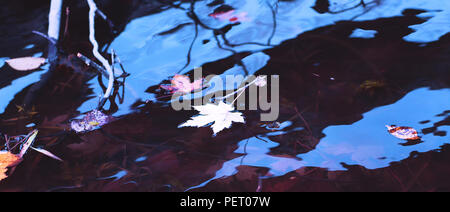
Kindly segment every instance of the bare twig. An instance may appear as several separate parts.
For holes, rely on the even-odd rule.
[[[51,44],[56,45],[57,41],[56,39],[49,37],[49,36],[42,33],[38,31],[33,31],[31,32],[42,37],[48,40]]]
[[[295,109],[296,113],[301,120],[302,120],[305,125],[307,129],[311,136],[312,135],[313,135],[312,131],[309,124],[308,123],[304,118],[300,112],[299,112],[297,107],[293,108]]]
[[[99,73],[108,78],[109,76],[105,68],[104,68],[88,58],[80,53],[78,53],[77,56],[79,58],[87,65],[92,67],[98,71]]]
[[[66,7],[66,14],[65,27],[63,35],[64,33],[64,37],[66,37],[68,32],[69,22],[70,12],[70,8],[68,7]]]
[[[369,4],[375,3],[375,1],[367,3],[364,2],[364,0],[361,0],[360,3],[357,4],[357,5],[347,8],[337,11],[330,11],[327,13],[333,14],[337,14],[342,13],[347,11],[352,10],[361,6],[364,8]]]
[[[112,92],[113,87],[114,83],[114,75],[111,66],[107,60],[99,53],[99,46],[95,38],[95,16],[98,9],[94,1],[95,0],[87,0],[90,9],[89,14],[89,25],[90,33],[89,38],[93,46],[93,51],[92,49],[93,54],[102,64],[105,68],[108,73],[109,77],[109,81],[107,89],[104,94],[103,99],[108,99]]]
[[[4,136],[5,141],[5,145],[6,145],[8,151],[10,151],[9,140],[10,140],[6,134]]]
[[[276,3],[275,8],[267,2],[268,5],[271,10],[273,21],[273,29],[271,34],[268,40],[267,45],[271,45],[272,40],[275,35],[277,28],[277,20],[276,18],[278,10],[278,2]]]
[[[97,8],[96,13],[98,15],[108,24],[110,28],[113,33],[116,33],[114,29],[115,29],[115,27],[112,21],[109,19],[108,18],[102,11]]]
[[[114,69],[115,65],[115,53],[114,49],[111,49],[111,60],[112,66],[111,64],[113,75],[115,75],[115,67]]]

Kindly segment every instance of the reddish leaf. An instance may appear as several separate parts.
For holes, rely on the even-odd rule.
[[[394,125],[388,126],[390,125],[386,125],[390,134],[398,138],[405,140],[416,140],[420,139],[416,130],[410,127],[398,127]]]
[[[234,13],[237,11],[233,10],[229,10],[231,11],[215,13],[208,15],[214,18],[218,19],[222,21],[239,22],[246,21],[250,20],[247,17],[247,13],[245,12],[241,12],[237,14]]]
[[[162,88],[169,91],[174,93],[179,92],[184,94],[189,93],[195,90],[197,90],[203,88],[203,79],[198,79],[191,83],[191,82],[188,76],[182,75],[175,75],[171,81],[172,85],[161,85],[161,89]]]

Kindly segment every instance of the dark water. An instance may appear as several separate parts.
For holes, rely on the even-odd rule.
[[[94,132],[79,134],[70,131],[70,120],[96,108],[104,89],[93,71],[75,57],[78,51],[92,58],[88,37],[87,6],[83,1],[67,1],[64,7],[70,10],[69,16],[63,15],[61,50],[57,64],[44,66],[39,70],[31,72],[17,72],[2,62],[9,58],[47,55],[47,40],[30,33],[34,30],[46,32],[48,1],[35,1],[27,7],[20,6],[21,1],[5,3],[1,8],[0,41],[0,132],[9,135],[23,135],[36,128],[41,132],[34,146],[45,148],[63,159],[62,163],[35,152],[29,152],[11,176],[0,182],[0,189],[4,191],[446,191],[450,190],[450,147],[449,142],[450,118],[450,2],[411,0],[357,0],[327,1],[303,0],[281,1],[266,0],[228,1],[96,1],[114,24],[114,30],[98,18],[97,38],[105,50],[115,49],[128,73],[132,73],[118,93],[124,90],[123,103],[117,97],[114,104],[107,103],[104,110],[118,119]],[[167,98],[146,102],[164,95],[158,88],[176,74],[191,74],[196,67],[202,67],[204,74],[237,74],[280,75],[280,127],[276,129],[261,127],[258,111],[243,111],[247,124],[237,124],[213,137],[211,128],[177,128],[193,115],[195,111],[173,111]],[[410,143],[388,134],[385,125],[409,126],[419,131],[422,142]],[[215,18],[210,14],[233,7],[235,20]],[[17,110],[19,105],[24,105],[26,110]]]

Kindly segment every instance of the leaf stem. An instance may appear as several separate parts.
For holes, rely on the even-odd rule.
[[[259,80],[262,78],[263,79],[265,79],[268,77],[266,76],[262,76],[261,78],[259,77],[258,77],[254,80],[245,86],[241,88],[240,88],[234,92],[227,95],[223,97],[218,97],[213,99],[218,100],[223,100],[238,93],[239,93],[237,97],[233,100],[231,104],[232,104],[242,95],[245,90],[246,89],[257,82]]]
[[[232,102],[231,105],[233,105],[237,100],[245,91],[245,90],[244,88]]]

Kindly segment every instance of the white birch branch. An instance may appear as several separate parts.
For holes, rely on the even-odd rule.
[[[62,8],[63,0],[51,0],[50,10],[49,15],[49,19],[48,36],[53,39],[58,40],[59,38],[60,27],[61,13]]]
[[[90,33],[89,38],[93,46],[93,54],[102,64],[105,68],[109,75],[109,79],[108,86],[103,98],[108,98],[111,94],[113,88],[114,80],[114,74],[111,66],[107,60],[98,52],[99,46],[95,38],[95,15],[97,10],[98,10],[94,0],[87,0],[90,9],[89,14],[89,21]]]

